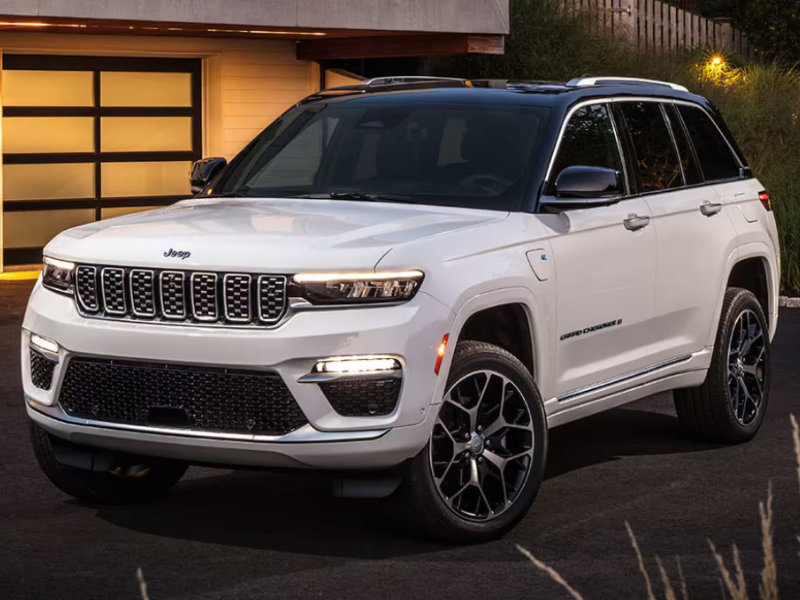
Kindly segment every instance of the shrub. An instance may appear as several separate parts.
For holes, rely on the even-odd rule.
[[[800,296],[800,122],[800,71],[775,62],[738,62],[735,58],[723,66],[722,72],[711,76],[704,67],[712,52],[708,48],[676,55],[641,54],[623,35],[613,38],[586,26],[592,22],[592,15],[563,8],[564,3],[557,0],[511,0],[511,32],[507,39],[505,56],[471,56],[433,61],[432,69],[436,74],[476,78],[505,78],[515,80],[566,80],[585,74],[631,76],[669,80],[684,84],[694,91],[707,97],[717,105],[757,176],[771,194],[780,235],[783,272],[782,289],[787,295]]]

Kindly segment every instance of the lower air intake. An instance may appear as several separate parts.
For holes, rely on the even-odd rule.
[[[138,425],[185,427],[193,430],[271,435],[284,435],[306,424],[307,419],[281,378],[273,373],[206,368],[172,364],[80,358],[73,358],[69,362],[59,396],[62,408],[71,416],[101,421]]]
[[[398,400],[401,383],[401,378],[386,378],[382,379],[347,379],[320,383],[320,388],[336,412],[343,416],[378,416],[390,414],[394,410]]]

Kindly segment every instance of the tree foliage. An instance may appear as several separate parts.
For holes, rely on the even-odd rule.
[[[750,41],[759,51],[764,58],[777,60],[783,63],[792,65],[800,62],[800,0],[749,0],[746,8],[744,25]]]

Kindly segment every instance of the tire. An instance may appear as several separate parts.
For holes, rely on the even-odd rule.
[[[674,401],[680,423],[692,437],[712,442],[739,443],[749,440],[756,434],[763,421],[769,398],[770,372],[770,346],[768,325],[762,307],[752,292],[739,288],[729,288],[725,295],[712,358],[705,383],[695,388],[675,390]]]
[[[519,360],[501,348],[484,342],[466,341],[457,344],[445,394],[429,443],[411,462],[407,476],[392,499],[394,511],[405,527],[411,525],[415,533],[427,538],[456,543],[483,542],[501,537],[524,517],[536,496],[544,475],[548,435],[543,404],[532,375]],[[474,408],[474,421],[465,408]],[[500,480],[501,465],[504,479]]]
[[[93,471],[66,465],[58,461],[53,445],[53,437],[31,421],[30,426],[31,441],[38,464],[44,473],[53,484],[67,494],[90,504],[113,505],[150,501],[165,496],[171,487],[176,484],[188,468],[187,464],[171,460],[118,455],[120,466],[110,471]]]

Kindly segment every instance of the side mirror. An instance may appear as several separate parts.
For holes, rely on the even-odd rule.
[[[221,157],[213,157],[199,160],[193,163],[190,177],[191,191],[193,194],[197,194],[207,187],[211,181],[227,164],[226,159]]]
[[[543,200],[542,204],[555,208],[586,207],[608,204],[617,200],[623,193],[623,180],[622,173],[614,169],[598,167],[575,165],[566,168],[559,174],[554,187],[554,195]]]

